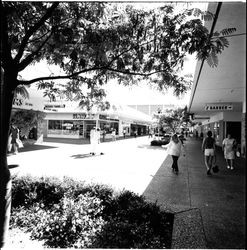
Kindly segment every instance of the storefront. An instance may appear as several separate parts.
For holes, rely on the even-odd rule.
[[[230,133],[232,137],[236,139],[238,144],[241,145],[241,117],[242,113],[240,112],[223,112],[213,115],[207,120],[203,121],[201,125],[197,127],[197,131],[198,131],[200,135],[201,131],[205,137],[207,132],[210,130],[213,132],[213,135],[216,140],[216,145],[218,146],[222,146],[222,142],[224,138],[226,138],[227,134]]]
[[[68,138],[72,139],[89,138],[91,129],[94,127],[98,127],[101,131],[101,135],[106,138],[110,137],[113,129],[115,130],[117,136],[123,136],[123,132],[125,129],[126,135],[132,135],[136,129],[138,135],[144,135],[148,133],[148,128],[151,123],[150,117],[135,110],[130,111],[131,107],[127,110],[122,106],[116,106],[112,109],[107,111],[87,112],[77,108],[73,108],[74,111],[70,110],[66,110],[65,106],[61,106],[56,109],[52,109],[46,110],[46,116],[43,128],[44,137],[57,138]]]

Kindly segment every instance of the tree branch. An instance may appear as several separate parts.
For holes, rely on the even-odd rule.
[[[95,67],[93,68],[85,69],[81,71],[79,71],[69,75],[53,76],[43,77],[35,78],[31,80],[19,80],[20,84],[25,85],[29,85],[35,82],[47,80],[52,80],[67,79],[74,78],[81,74],[86,73],[92,71],[102,71],[100,70],[115,72],[120,74],[136,76],[141,76],[146,77],[150,76],[154,74],[160,73],[164,73],[166,71],[158,70],[160,71],[155,71],[148,73],[140,73],[127,70],[123,71],[111,68],[101,67]]]
[[[24,69],[34,60],[36,55],[38,55],[38,54],[44,46],[46,43],[50,38],[52,34],[52,31],[51,33],[43,42],[38,49],[29,55],[24,59],[23,60],[20,64],[19,62],[18,68],[18,72],[22,71]]]
[[[51,17],[52,13],[57,7],[59,4],[59,2],[56,2],[52,4],[52,5],[47,11],[41,19],[32,27],[28,30],[21,43],[20,48],[14,60],[17,62],[19,62],[22,56],[23,56],[24,50],[27,44],[29,39],[33,34],[34,33],[42,26],[47,19]]]

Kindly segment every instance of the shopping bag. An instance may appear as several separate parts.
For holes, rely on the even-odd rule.
[[[219,172],[219,168],[218,165],[214,165],[212,168],[212,170],[214,173],[218,173]]]
[[[13,136],[9,135],[8,142],[8,152],[10,152],[12,148],[11,139],[12,141],[12,137]]]
[[[20,139],[16,139],[16,142],[18,146],[18,148],[23,148],[24,147],[22,141]]]

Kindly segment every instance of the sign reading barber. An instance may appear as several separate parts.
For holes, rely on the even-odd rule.
[[[233,105],[225,104],[208,104],[205,106],[205,110],[208,111],[232,111],[233,109]]]

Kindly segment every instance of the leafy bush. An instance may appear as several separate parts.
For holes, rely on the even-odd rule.
[[[99,248],[170,248],[171,244],[171,231],[173,220],[173,216],[162,211],[160,209],[156,204],[146,202],[143,196],[139,196],[129,191],[124,191],[113,200],[109,206],[105,208],[103,217],[107,222],[102,229],[95,242],[94,243],[94,247]]]
[[[52,178],[40,178],[23,177],[17,178],[13,181],[13,210],[11,220],[11,226],[21,228],[25,231],[30,232],[32,239],[43,240],[48,247],[65,248],[71,247],[78,248],[170,248],[171,244],[171,239],[173,216],[164,212],[155,204],[146,202],[143,196],[139,196],[129,191],[123,191],[117,194],[113,190],[106,186],[100,185],[89,185],[67,178],[63,180]]]

